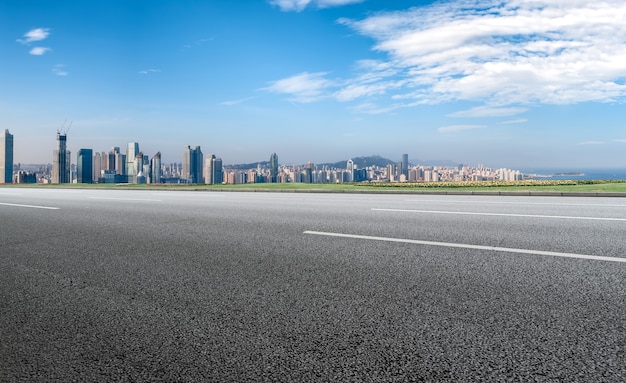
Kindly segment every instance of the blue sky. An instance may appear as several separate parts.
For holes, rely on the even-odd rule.
[[[413,160],[444,159],[466,164],[516,168],[563,167],[571,168],[626,167],[626,3],[622,0],[595,2],[576,0],[465,0],[449,2],[394,0],[195,0],[54,1],[2,0],[0,6],[0,127],[15,135],[15,162],[50,163],[57,130],[73,121],[67,142],[74,155],[81,147],[103,152],[135,140],[150,157],[160,150],[165,162],[181,162],[183,147],[201,145],[203,152],[216,154],[227,164],[267,160],[272,152],[277,152],[281,163],[332,162],[363,155],[377,154],[398,161],[405,152]]]

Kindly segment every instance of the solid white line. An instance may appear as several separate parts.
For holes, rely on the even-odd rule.
[[[400,212],[419,213],[442,214],[468,215],[491,216],[513,217],[536,218],[568,219],[577,220],[589,220],[612,221],[626,221],[626,218],[595,217],[565,216],[541,215],[516,214],[502,213],[489,213],[471,212],[449,211],[418,210],[400,209],[394,209],[372,208],[372,211]]]
[[[425,202],[448,203],[473,204],[490,204],[513,205],[536,205],[559,206],[581,206],[604,207],[626,207],[626,205],[622,204],[595,204],[573,203],[553,203],[545,202],[547,203],[533,202],[510,202],[500,201],[498,202],[494,201],[472,200],[443,200],[445,199],[437,200],[428,200],[406,199],[405,202]]]
[[[626,258],[609,257],[579,254],[545,251],[522,249],[498,247],[465,244],[417,240],[394,238],[370,236],[326,232],[310,231],[305,231],[304,234],[346,238],[357,239],[371,240],[389,242],[404,243],[443,247],[460,248],[491,251],[548,256],[594,260],[626,263]]]
[[[54,210],[58,210],[61,208],[55,207],[42,206],[32,205],[17,204],[7,203],[0,203],[0,205],[17,207],[32,208],[41,209]]]
[[[162,202],[162,200],[152,199],[129,198],[121,198],[103,197],[87,197],[91,199],[104,200],[111,200],[130,201],[141,201],[158,202]]]

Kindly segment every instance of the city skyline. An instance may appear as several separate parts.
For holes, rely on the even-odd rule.
[[[268,159],[268,153],[279,153],[284,164],[320,163],[375,153],[396,160],[399,153],[412,153],[414,158],[513,168],[626,168],[626,134],[623,128],[626,69],[626,3],[615,0],[600,3],[535,1],[531,2],[471,0],[453,2],[352,0],[205,2],[175,1],[48,2],[30,0],[1,2],[0,51],[5,59],[0,64],[2,126],[15,134],[14,163],[48,163],[55,145],[51,134],[67,120],[73,121],[67,148],[72,154],[89,147],[95,152],[130,142],[141,142],[144,155],[161,154],[163,163],[181,161],[181,149],[192,143],[223,158],[225,163],[245,163]]]

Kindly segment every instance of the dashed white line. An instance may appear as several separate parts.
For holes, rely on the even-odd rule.
[[[626,221],[626,218],[596,217],[572,216],[544,215],[517,214],[503,213],[490,213],[474,212],[452,211],[421,210],[402,209],[371,208],[372,211],[399,212],[413,213],[434,214],[466,215],[490,216],[511,217],[536,218],[566,219],[577,220],[588,220],[611,221]]]
[[[603,261],[626,263],[626,258],[611,257],[590,255],[534,250],[499,247],[454,243],[428,241],[407,239],[371,236],[348,234],[327,232],[311,231],[305,231],[304,234],[334,237],[380,241],[389,242],[414,244],[432,246],[469,249],[524,254],[560,257],[581,259]]]
[[[44,206],[30,205],[20,204],[4,203],[0,203],[0,205],[7,206],[17,207],[30,208],[41,209],[54,210],[58,210],[61,208],[55,207]]]

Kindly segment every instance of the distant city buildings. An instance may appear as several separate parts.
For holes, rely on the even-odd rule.
[[[13,183],[13,135],[9,133],[9,129],[5,129],[5,130],[0,136],[0,183]]]
[[[267,162],[261,162],[246,168],[236,165],[223,165],[222,159],[210,153],[205,160],[200,146],[184,148],[181,163],[162,163],[161,152],[157,152],[152,158],[140,151],[138,142],[128,142],[125,155],[116,145],[108,152],[95,152],[91,149],[80,149],[77,154],[76,165],[71,164],[71,154],[67,147],[67,133],[57,132],[56,148],[53,152],[53,164],[24,166],[13,163],[13,136],[7,129],[0,136],[0,183],[99,183],[202,184],[285,183],[339,183],[362,182],[414,182],[507,181],[518,181],[526,177],[520,171],[502,168],[492,169],[479,165],[475,168],[464,165],[452,166],[426,166],[409,164],[408,154],[401,154],[401,161],[384,165],[358,166],[355,160],[349,159],[343,164],[317,166],[312,162],[292,166],[280,165],[277,153],[272,153]],[[363,158],[356,158],[363,165]]]

